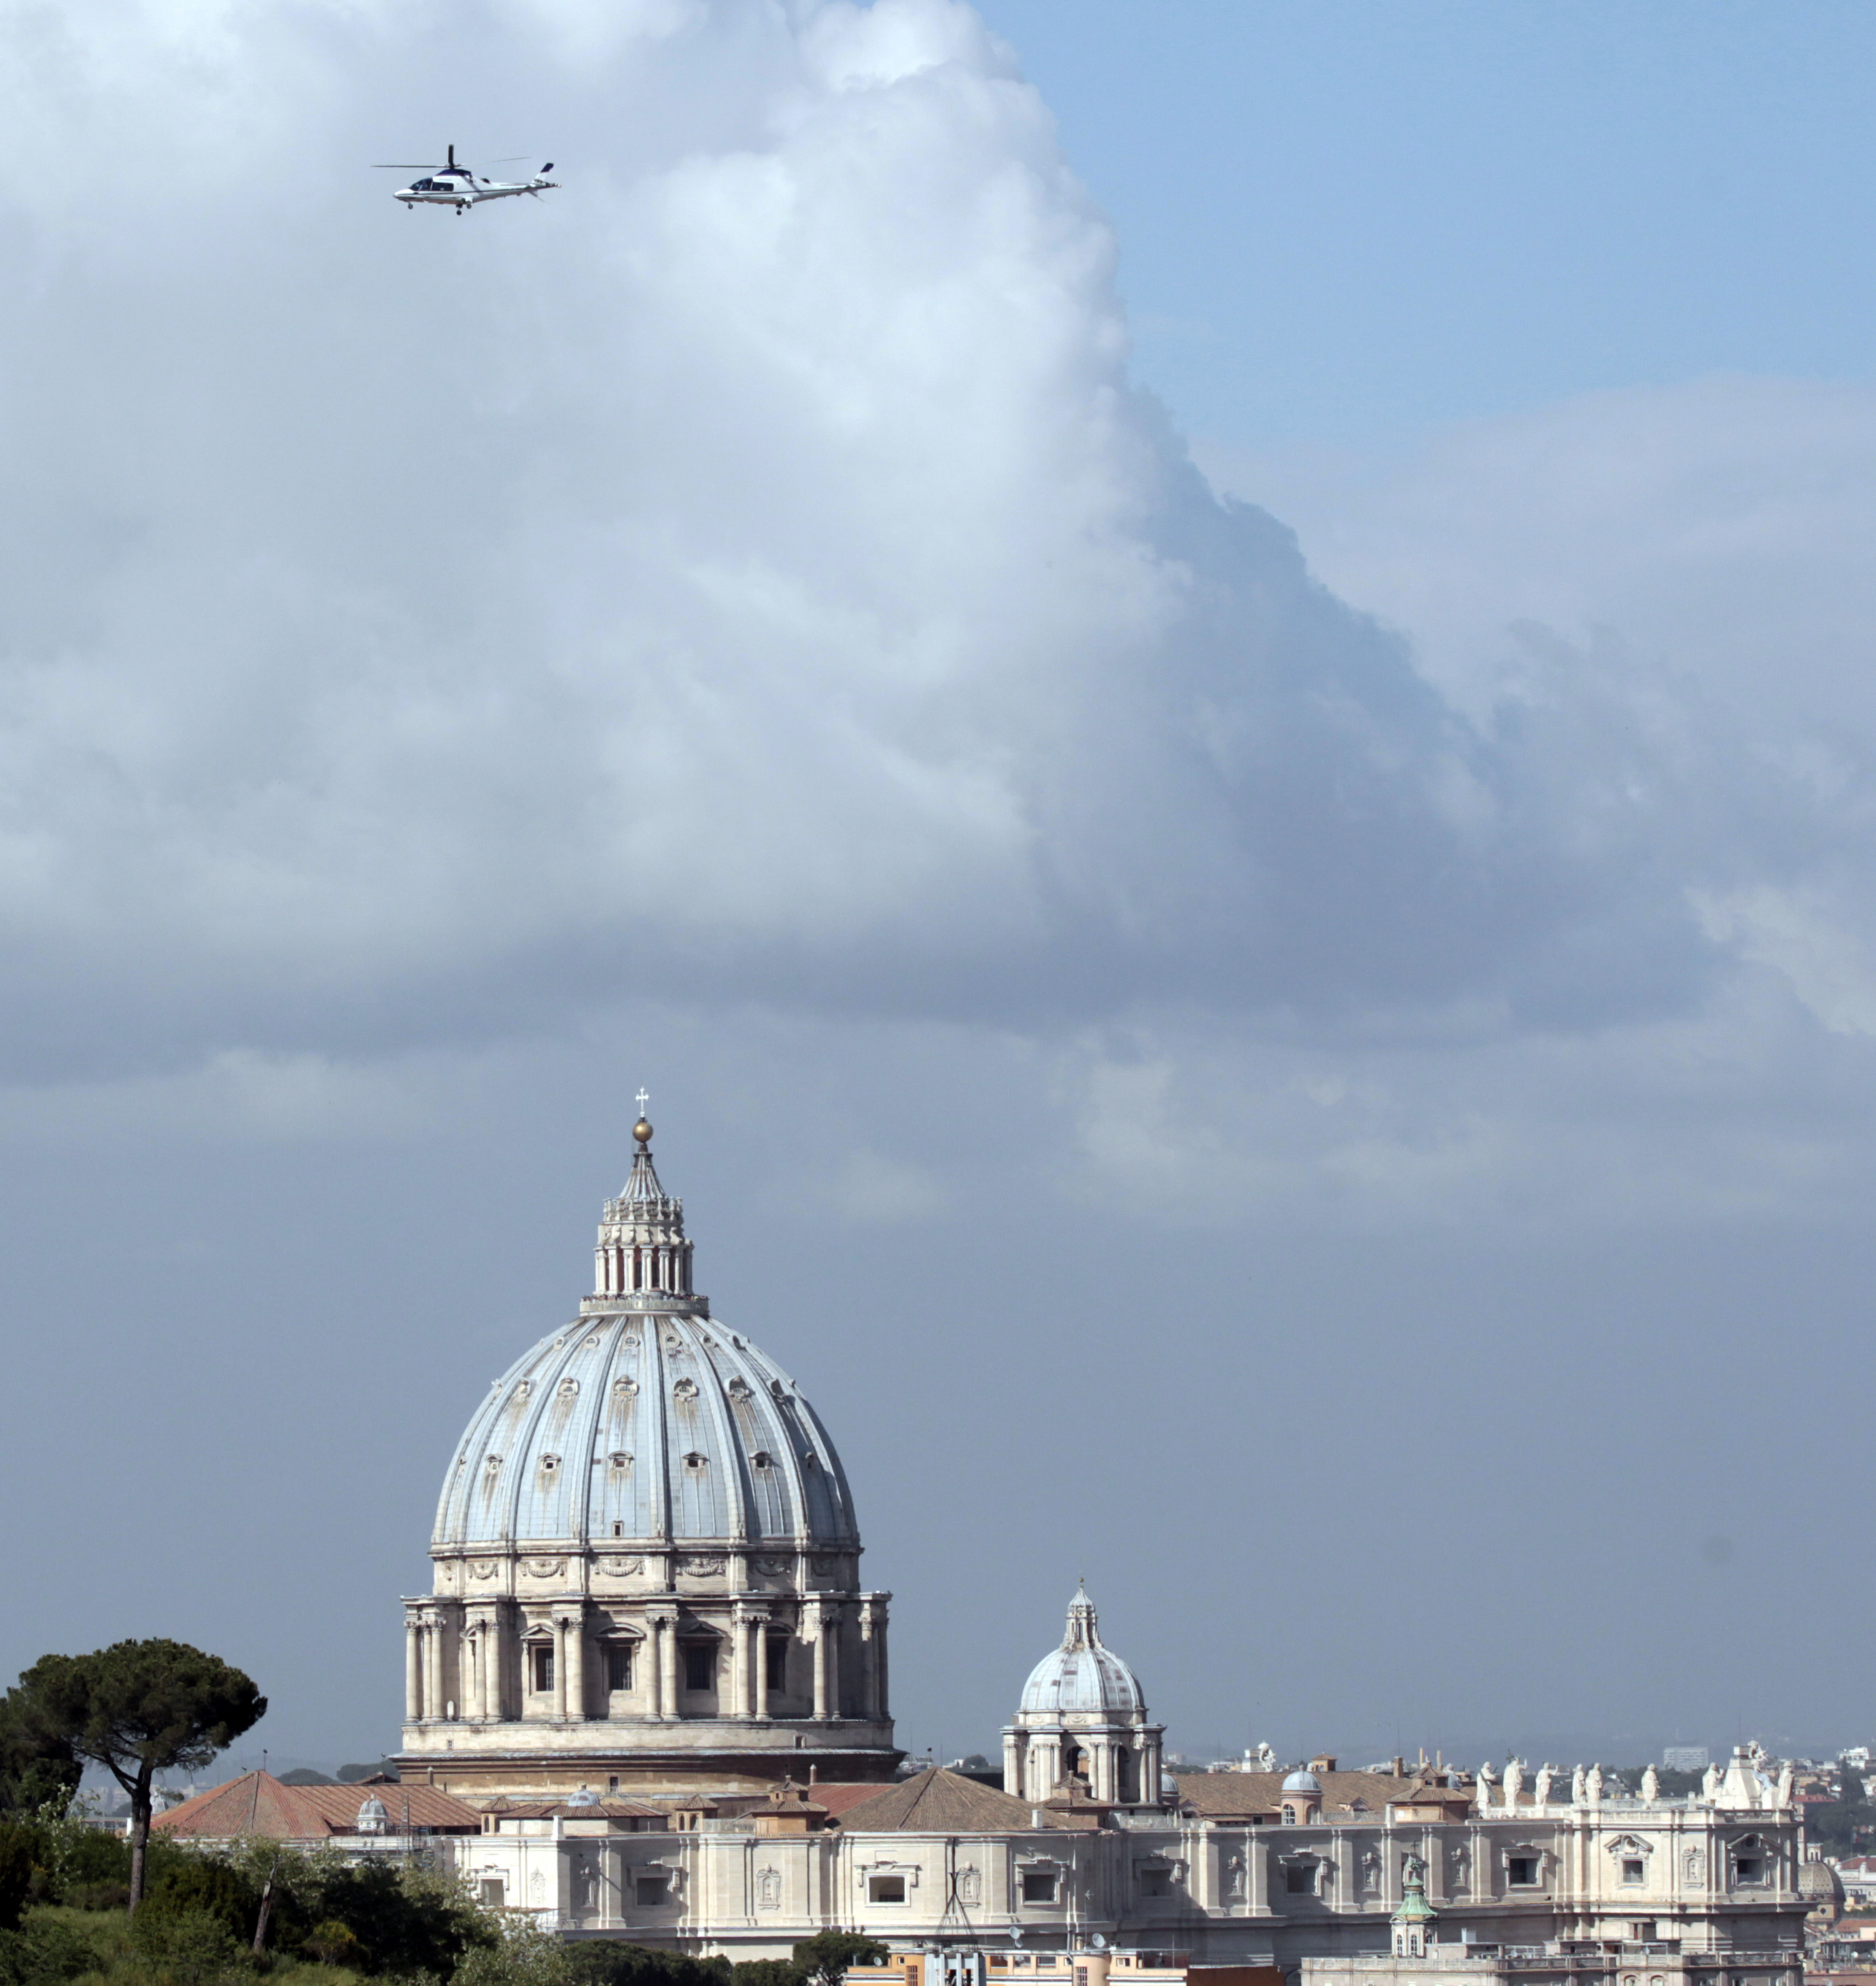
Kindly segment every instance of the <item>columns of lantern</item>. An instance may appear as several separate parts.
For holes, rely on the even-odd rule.
[[[553,1623],[554,1641],[554,1715],[563,1721],[568,1714],[567,1621],[564,1617],[556,1616]]]

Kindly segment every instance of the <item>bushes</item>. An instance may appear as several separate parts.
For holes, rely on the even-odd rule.
[[[0,1930],[16,1930],[29,1893],[33,1870],[32,1840],[29,1829],[15,1824],[0,1823]]]
[[[198,1854],[166,1858],[153,1877],[134,1921],[140,1934],[146,1927],[188,1916],[206,1916],[217,1923],[230,1941],[244,1947],[251,1943],[258,1911],[259,1891],[242,1872],[226,1861]]]
[[[212,1909],[181,1902],[164,1909],[153,1896],[140,1905],[131,1929],[133,1944],[160,1986],[211,1986],[245,1967],[249,1957],[224,1922]]]
[[[728,1986],[733,1969],[727,1961],[720,1958],[703,1959],[604,1939],[582,1941],[564,1950],[566,1976],[571,1986]]]
[[[99,1955],[94,1947],[76,1930],[35,1913],[16,1930],[0,1931],[0,1986],[53,1986],[99,1970]]]

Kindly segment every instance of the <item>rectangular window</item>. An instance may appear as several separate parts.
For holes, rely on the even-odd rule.
[[[608,1688],[612,1692],[630,1691],[633,1685],[633,1649],[628,1644],[611,1643],[607,1647]]]
[[[1756,1885],[1762,1882],[1763,1864],[1758,1856],[1740,1856],[1736,1863],[1736,1881],[1742,1885]]]
[[[1536,1887],[1539,1881],[1538,1857],[1514,1855],[1507,1858],[1507,1882],[1511,1887]]]
[[[1143,1897],[1167,1897],[1172,1893],[1171,1872],[1166,1868],[1146,1867],[1139,1871],[1140,1893]]]
[[[1631,1925],[1631,1937],[1635,1942],[1649,1943],[1655,1941],[1656,1932],[1656,1920],[1632,1920]]]
[[[500,1877],[482,1880],[480,1884],[480,1899],[483,1905],[497,1908],[504,1907],[505,1900],[505,1890],[504,1881]]]
[[[716,1678],[716,1651],[712,1644],[690,1644],[684,1648],[686,1689],[694,1691],[707,1691],[714,1688]]]
[[[1057,1877],[1054,1873],[1025,1872],[1021,1877],[1021,1900],[1026,1904],[1054,1904],[1057,1899]]]
[[[1639,1885],[1644,1882],[1645,1873],[1645,1862],[1640,1858],[1630,1858],[1623,1860],[1622,1868],[1622,1881],[1625,1885]]]
[[[905,1879],[903,1876],[874,1874],[868,1877],[868,1901],[873,1904],[903,1904],[906,1899]]]
[[[639,1907],[657,1907],[665,1906],[669,1900],[669,1877],[663,1873],[652,1874],[640,1873],[635,1879],[635,1900]]]
[[[533,1689],[537,1692],[551,1691],[554,1687],[554,1651],[550,1644],[534,1644],[530,1651]]]
[[[1288,1865],[1285,1871],[1286,1893],[1295,1895],[1314,1895],[1316,1892],[1316,1870],[1314,1863]]]
[[[766,1638],[766,1687],[770,1692],[777,1694],[785,1693],[787,1685],[787,1660],[789,1638],[786,1634],[774,1634]]]

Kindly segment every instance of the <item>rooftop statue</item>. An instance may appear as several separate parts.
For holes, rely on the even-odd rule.
[[[1540,1807],[1546,1806],[1549,1803],[1554,1776],[1551,1767],[1547,1761],[1539,1769],[1535,1779],[1534,1798],[1536,1805]]]
[[[1652,1762],[1643,1772],[1641,1786],[1641,1796],[1645,1801],[1653,1802],[1659,1799],[1660,1792],[1659,1776]]]

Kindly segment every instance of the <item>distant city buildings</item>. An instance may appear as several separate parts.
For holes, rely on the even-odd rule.
[[[1137,1986],[1174,1978],[1210,1986],[1442,1986],[1445,1978],[1519,1986],[1799,1986],[1805,1917],[1820,1901],[1804,1870],[1793,1775],[1742,1746],[1720,1771],[1692,1747],[1669,1750],[1705,1776],[1696,1794],[1664,1798],[1653,1768],[1632,1790],[1595,1766],[1458,1769],[1397,1759],[1352,1772],[1325,1754],[1287,1767],[1265,1746],[1221,1769],[1167,1771],[1140,1678],[1105,1641],[1085,1589],[1070,1601],[1063,1636],[1012,1695],[1001,1769],[904,1770],[890,1709],[887,1594],[864,1587],[854,1500],[829,1433],[788,1374],[696,1294],[681,1203],[663,1191],[642,1117],[629,1181],[601,1217],[594,1293],[493,1385],[448,1463],[433,1537],[433,1592],[406,1601],[406,1722],[396,1782],[294,1788],[257,1774],[197,1797],[157,1824],[201,1841],[261,1833],[376,1855],[400,1849],[454,1868],[484,1900],[574,1938],[602,1937],[740,1959],[785,1956],[797,1941],[832,1928],[876,1937],[895,1954],[883,1986]]]

